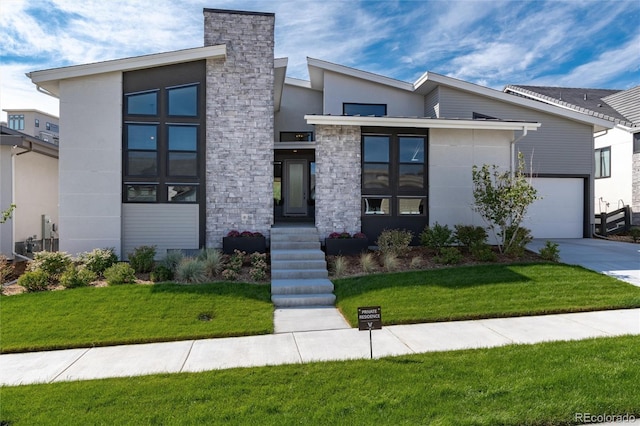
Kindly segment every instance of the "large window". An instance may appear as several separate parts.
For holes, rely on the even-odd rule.
[[[426,163],[425,149],[426,145],[426,134],[419,135],[404,134],[394,131],[387,134],[366,134],[363,128],[362,145],[362,192],[363,196],[362,207],[364,216],[403,216],[426,215]]]
[[[184,82],[184,75],[189,73],[173,72],[167,67],[152,70],[145,73],[139,72],[127,73],[125,77],[125,90],[123,102],[123,202],[146,203],[199,203],[203,197],[204,177],[204,99],[203,84],[197,80],[204,81],[204,62],[200,68],[196,65],[180,65],[189,68],[195,82]]]
[[[607,178],[611,176],[611,149],[610,147],[595,149],[595,178]]]
[[[343,115],[356,116],[354,115],[367,116],[387,116],[387,104],[377,104],[355,103],[343,103]]]
[[[9,115],[8,118],[8,124],[10,129],[17,130],[24,130],[25,123],[24,122],[24,115],[22,114],[15,114],[13,115]]]

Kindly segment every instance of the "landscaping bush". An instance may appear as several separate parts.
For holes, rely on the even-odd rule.
[[[382,259],[382,263],[385,270],[389,272],[393,271],[398,269],[400,264],[399,260],[398,255],[392,252],[386,252],[388,253],[383,253]]]
[[[134,269],[127,263],[123,262],[119,262],[111,266],[104,271],[104,276],[108,284],[112,285],[131,284],[136,282],[136,278]]]
[[[238,277],[238,272],[232,269],[224,269],[221,274],[224,280],[229,281],[235,281]]]
[[[43,291],[46,290],[49,284],[49,277],[47,273],[42,270],[38,269],[39,270],[28,271],[21,275],[18,280],[17,284],[23,287],[29,292]]]
[[[93,272],[99,276],[101,276],[107,268],[118,262],[118,258],[115,252],[115,248],[106,248],[104,249],[94,249],[93,251],[80,254],[78,261],[85,266],[88,270]]]
[[[28,266],[28,271],[41,271],[45,273],[48,279],[51,284],[57,284],[60,277],[67,267],[73,263],[72,257],[67,252],[55,252],[41,251],[34,254],[34,259]]]
[[[462,261],[463,257],[458,248],[454,247],[443,247],[440,251],[439,255],[433,258],[437,263],[450,265],[459,263]]]
[[[512,257],[521,258],[524,254],[526,245],[531,242],[533,238],[529,229],[517,226],[512,226],[506,229],[506,241],[511,243],[505,246],[505,254]]]
[[[479,261],[486,262],[493,262],[497,260],[497,254],[492,250],[491,246],[485,243],[475,243],[470,247],[470,251],[473,258]]]
[[[206,274],[204,262],[193,258],[185,258],[178,266],[175,275],[177,281],[184,283],[203,283],[207,281],[207,274]]]
[[[393,229],[389,230],[384,230],[377,239],[376,244],[383,255],[389,253],[401,256],[408,252],[410,243],[413,237],[412,232],[406,230]]]
[[[267,272],[268,266],[266,259],[267,257],[266,253],[258,253],[256,252],[251,254],[250,258],[251,262],[251,268],[249,272],[251,278],[255,281],[262,281],[266,280],[267,276]]]
[[[632,238],[634,243],[638,243],[636,242],[640,241],[640,227],[636,226],[632,226],[629,231],[629,234]]]
[[[372,253],[361,253],[360,258],[360,264],[363,272],[367,274],[370,273],[374,272],[375,270],[376,263],[373,257]]]
[[[198,259],[202,261],[205,267],[205,272],[210,278],[214,278],[221,271],[224,266],[223,257],[223,252],[220,250],[212,248],[203,248],[198,255]]]
[[[470,249],[473,245],[486,242],[488,236],[486,230],[482,226],[464,225],[455,225],[454,238],[458,243],[468,249]]]
[[[341,256],[336,256],[333,263],[333,274],[335,277],[339,277],[343,276],[346,272],[348,267],[348,261],[345,257]]]
[[[556,243],[550,241],[546,241],[545,246],[538,251],[542,259],[555,262],[559,262],[559,245]]]
[[[154,266],[154,259],[156,254],[156,250],[155,246],[139,246],[134,249],[133,253],[128,253],[129,263],[136,273],[146,273],[151,272]]]
[[[420,240],[422,245],[439,253],[445,247],[449,246],[454,243],[453,231],[446,225],[442,226],[436,222],[433,227],[426,226],[420,236]]]
[[[7,257],[4,255],[0,254],[0,285],[4,284],[6,279],[13,273],[14,268],[13,264],[9,262]]]
[[[150,274],[150,280],[154,282],[161,282],[168,281],[172,280],[174,275],[173,271],[163,264],[159,264],[154,267]]]
[[[173,276],[178,266],[184,258],[182,251],[178,250],[173,250],[171,251],[167,251],[166,256],[159,262],[161,266],[169,270]]]
[[[227,265],[227,269],[231,269],[237,273],[239,273],[244,263],[244,260],[246,253],[238,250],[234,250],[234,253],[230,257]]]
[[[87,286],[98,278],[98,274],[84,265],[77,266],[73,264],[70,264],[60,277],[60,284],[66,288],[74,288]]]

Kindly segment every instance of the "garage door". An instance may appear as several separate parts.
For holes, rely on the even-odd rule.
[[[583,238],[584,180],[581,178],[534,178],[532,183],[538,192],[538,196],[543,198],[536,201],[529,207],[527,217],[524,222],[524,226],[532,230],[534,238]]]

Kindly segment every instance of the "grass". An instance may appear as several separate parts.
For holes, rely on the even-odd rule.
[[[382,306],[382,317],[384,325],[529,315],[640,307],[640,289],[624,282],[575,266],[547,263],[472,266],[390,274],[379,274],[334,280],[338,306],[352,326],[357,326],[357,306]]]
[[[34,385],[0,388],[0,423],[13,426],[37,424],[160,424],[169,425],[234,424],[288,425],[293,424],[327,425],[402,424],[467,425],[574,425],[576,413],[640,415],[637,385],[640,381],[639,335],[578,341],[423,354],[380,359],[224,370],[200,373],[167,375]]]
[[[165,341],[273,333],[273,307],[271,303],[269,286],[237,283],[215,283],[195,285],[162,284],[150,285],[127,285],[98,288],[89,287],[55,292],[31,293],[1,298],[2,326],[0,330],[0,353],[54,349]]]

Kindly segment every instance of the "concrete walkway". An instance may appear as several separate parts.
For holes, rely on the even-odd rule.
[[[135,376],[162,373],[195,372],[220,369],[370,358],[369,333],[352,328],[339,328],[333,330],[290,332],[259,336],[186,341],[0,355],[0,385],[14,385]],[[640,309],[630,309],[582,313],[422,324],[390,326],[373,332],[373,354],[375,358],[398,355],[499,346],[511,344],[533,344],[547,341],[570,340],[630,334],[640,335]],[[301,315],[304,311],[290,312],[284,314]]]
[[[593,238],[591,239],[535,239],[526,248],[537,253],[545,244],[547,240],[559,244],[560,256],[560,261],[567,264],[576,265],[605,274],[640,287],[640,244],[634,244]]]

